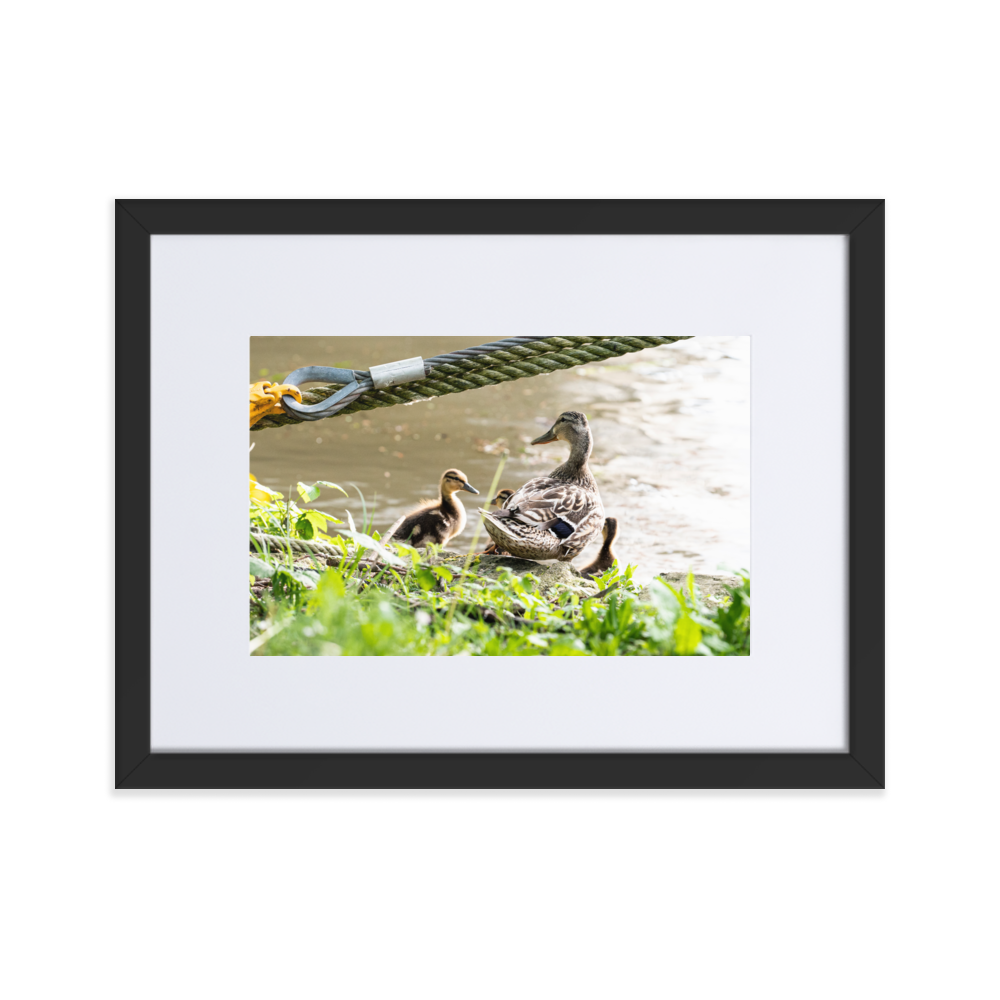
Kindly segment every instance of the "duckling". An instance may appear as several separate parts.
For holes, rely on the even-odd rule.
[[[513,495],[514,491],[510,489],[503,489],[498,492],[496,497],[491,501],[491,505],[495,505],[500,508],[504,507],[508,499]],[[505,554],[503,550],[499,549],[494,541],[484,550],[483,554]]]
[[[609,517],[604,520],[602,532],[603,544],[595,560],[589,565],[581,570],[582,575],[589,578],[600,574],[611,568],[617,558],[611,549],[617,533],[617,518]]]
[[[440,494],[437,500],[423,500],[418,506],[397,520],[386,535],[385,540],[392,539],[419,547],[431,542],[444,546],[451,539],[462,532],[466,524],[466,512],[462,504],[454,494],[461,489],[478,495],[479,491],[470,485],[464,472],[453,468],[445,471],[440,478]]]

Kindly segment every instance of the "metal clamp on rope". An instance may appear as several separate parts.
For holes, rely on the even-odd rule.
[[[426,374],[423,360],[420,356],[408,359],[379,365],[371,366],[370,373],[375,389],[384,389],[393,386],[425,378]]]
[[[337,408],[337,404],[353,393],[363,391],[369,388],[367,377],[360,383],[354,370],[319,366],[307,366],[294,370],[282,381],[286,384],[299,386],[308,382],[322,382],[340,384],[344,386],[329,397],[315,404],[303,404],[296,401],[293,396],[286,394],[281,397],[281,406],[285,413],[300,420],[313,421],[321,419],[329,415],[331,410]]]

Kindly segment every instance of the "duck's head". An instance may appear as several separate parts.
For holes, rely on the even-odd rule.
[[[464,472],[460,470],[452,468],[445,471],[441,476],[440,485],[442,495],[449,495],[460,490],[464,490],[478,495],[479,491],[470,485]]]
[[[503,507],[507,500],[513,495],[514,491],[510,489],[502,489],[497,494],[495,498],[490,503],[499,507]]]
[[[566,411],[559,415],[552,427],[545,433],[532,441],[531,445],[535,445],[553,442],[560,439],[573,443],[582,438],[589,437],[590,433],[587,417],[583,413],[576,411]]]
[[[613,517],[607,517],[604,521],[602,532],[604,547],[610,549],[611,545],[615,539],[617,533],[618,525],[617,519]]]

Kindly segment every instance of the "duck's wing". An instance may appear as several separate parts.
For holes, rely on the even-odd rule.
[[[565,560],[572,559],[578,556],[600,530],[604,521],[604,510],[599,498],[595,498],[597,504],[582,512],[580,519],[576,524],[574,531],[564,538],[560,547],[561,551],[560,558]]]
[[[574,484],[543,477],[527,482],[510,497],[505,508],[496,512],[499,517],[505,517],[524,525],[553,531],[558,537],[565,538],[596,519],[599,524],[603,522],[603,508],[599,495]]]

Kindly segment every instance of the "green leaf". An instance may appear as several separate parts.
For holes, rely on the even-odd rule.
[[[657,578],[649,584],[649,593],[658,616],[670,626],[682,611],[676,592],[661,580]]]
[[[332,521],[336,524],[343,523],[328,514],[324,514],[317,510],[306,510],[301,513],[295,523],[301,538],[311,538],[324,537],[323,533],[326,529],[327,521]],[[310,533],[309,525],[313,526]]]
[[[701,641],[702,635],[702,628],[689,617],[685,615],[680,618],[675,625],[674,630],[675,649],[676,655],[682,656],[693,655]]]
[[[324,531],[329,523],[339,524],[344,523],[337,518],[319,511],[310,509],[304,512],[303,516],[307,517],[313,525],[317,532]]]
[[[303,589],[302,582],[297,575],[284,568],[279,568],[274,571],[272,578],[272,590],[280,599],[294,601]]]
[[[320,496],[320,491],[317,484],[309,486],[302,482],[298,482],[296,487],[299,495],[304,502],[310,502],[315,500]]]
[[[344,598],[346,591],[345,581],[343,576],[339,570],[335,569],[330,569],[320,577],[317,589],[316,596],[320,601],[327,595],[332,594],[335,598],[340,599]]]
[[[358,545],[376,551],[383,561],[393,566],[405,565],[404,561],[390,552],[384,545],[365,534],[354,530],[338,529],[339,534],[352,538]]]
[[[719,636],[711,635],[706,635],[703,640],[703,646],[713,653],[724,656],[733,655],[734,647]]]
[[[433,566],[429,569],[438,577],[448,583],[452,582],[454,578],[453,572],[444,566]]]
[[[327,481],[317,481],[314,485],[318,487],[319,486],[336,489],[341,492],[344,496],[348,496],[347,492],[342,487],[335,483]]]
[[[250,561],[249,571],[254,577],[263,578],[270,578],[273,574],[273,569],[270,564],[258,558],[251,556]]]
[[[688,603],[685,597],[682,589],[678,589],[674,587],[669,583],[659,578],[655,581],[663,584],[677,600],[682,610],[687,611],[688,609]]]

